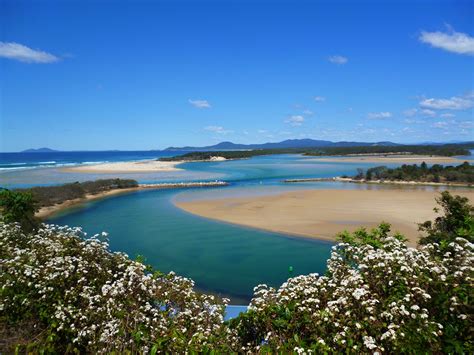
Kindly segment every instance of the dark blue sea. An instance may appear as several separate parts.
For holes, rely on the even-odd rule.
[[[0,153],[0,171],[9,170],[20,170],[36,168],[57,167],[72,166],[86,164],[93,164],[109,162],[128,161],[134,161],[145,160],[162,157],[172,156],[187,153],[182,151],[177,152],[171,151],[72,151],[70,152],[21,153],[23,152],[13,153]]]

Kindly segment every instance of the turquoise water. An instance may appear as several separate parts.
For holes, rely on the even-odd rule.
[[[68,214],[52,219],[54,223],[73,226],[83,226],[88,233],[97,233],[107,230],[110,234],[110,245],[113,250],[126,252],[129,256],[144,255],[148,262],[162,271],[167,272],[172,270],[181,275],[192,278],[196,283],[198,288],[231,297],[233,303],[249,302],[253,287],[260,283],[278,286],[287,279],[289,265],[294,267],[294,275],[315,272],[324,273],[326,260],[329,256],[331,244],[326,242],[292,238],[277,234],[240,227],[208,220],[184,212],[173,205],[170,198],[177,192],[169,190],[155,190],[130,194],[91,203]]]
[[[324,182],[293,184],[281,183],[284,178],[328,177],[346,174],[354,175],[358,166],[364,169],[381,164],[340,162],[332,163],[315,162],[312,158],[291,155],[258,157],[246,160],[218,162],[186,163],[182,165],[183,171],[179,173],[180,181],[193,180],[197,176],[207,179],[219,178],[230,182],[230,186],[225,188],[164,190],[144,191],[88,203],[81,207],[72,209],[49,221],[53,223],[81,226],[90,234],[109,231],[111,250],[127,252],[131,257],[143,255],[151,265],[164,272],[172,271],[193,279],[199,289],[230,297],[233,303],[241,304],[249,301],[254,286],[261,283],[278,286],[288,278],[288,270],[291,265],[295,275],[315,272],[324,273],[327,259],[330,254],[331,243],[287,236],[209,220],[187,213],[174,206],[173,201],[236,196],[258,196],[299,189],[373,189],[402,188],[398,186],[385,186]],[[51,183],[55,183],[59,173],[61,181],[77,177],[49,169],[37,170]],[[168,174],[141,174],[139,182],[173,181]],[[405,189],[440,189],[431,187],[407,187]],[[82,174],[82,179],[95,178],[88,174]],[[134,178],[134,174],[121,174]]]

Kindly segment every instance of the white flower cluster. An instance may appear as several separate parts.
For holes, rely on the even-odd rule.
[[[130,260],[125,254],[109,252],[107,243],[96,236],[86,239],[80,229],[45,225],[34,235],[23,235],[18,225],[0,225],[1,285],[0,310],[11,319],[23,317],[28,314],[40,318],[35,327],[48,329],[57,343],[69,342],[80,351],[92,352],[129,351],[146,352],[154,348],[170,351],[187,349],[204,350],[218,339],[224,339],[228,331],[223,325],[225,303],[213,296],[195,293],[191,280],[171,274],[148,273],[143,264]]]
[[[227,301],[193,291],[193,281],[173,274],[153,273],[141,263],[130,260],[125,254],[109,252],[107,243],[98,235],[87,239],[79,228],[43,225],[35,235],[24,235],[17,224],[0,225],[0,339],[3,330],[10,329],[10,333],[29,334],[25,339],[16,339],[14,344],[27,344],[29,352],[79,352],[92,353],[125,352],[156,353],[213,352],[220,353],[291,352],[301,354],[322,353],[390,353],[461,352],[472,353],[472,312],[474,260],[474,245],[461,237],[446,246],[428,244],[419,249],[409,248],[395,237],[383,237],[380,246],[341,243],[333,247],[326,276],[311,274],[290,279],[277,290],[265,285],[256,286],[248,312],[226,324],[222,319]]]
[[[413,352],[439,349],[439,338],[443,336],[443,323],[454,322],[461,333],[461,328],[468,329],[468,321],[473,321],[472,308],[473,285],[474,245],[461,237],[449,245],[450,251],[442,254],[437,244],[430,244],[420,249],[409,248],[396,238],[386,237],[381,248],[375,248],[369,245],[359,246],[343,243],[334,246],[328,265],[328,276],[313,274],[291,278],[277,290],[263,285],[257,286],[250,307],[254,314],[256,332],[265,336],[264,341],[273,349],[288,349],[288,344],[293,342],[299,344],[293,351],[345,351],[379,353],[409,350]],[[258,341],[246,350],[259,350],[261,345]],[[238,327],[242,330],[250,327],[242,322]],[[307,348],[303,349],[301,344],[307,344]]]

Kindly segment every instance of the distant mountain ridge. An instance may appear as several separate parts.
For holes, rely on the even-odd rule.
[[[59,151],[55,150],[45,147],[41,148],[35,149],[29,149],[21,151],[21,153],[44,153],[53,152],[57,152]]]
[[[285,141],[271,143],[271,142],[260,144],[237,144],[232,142],[226,141],[211,146],[197,147],[188,146],[184,147],[169,147],[163,150],[168,151],[197,151],[230,150],[270,149],[304,148],[333,147],[367,146],[395,146],[402,145],[388,141],[374,142],[359,142],[343,141],[335,142],[324,140],[302,139],[290,139]]]

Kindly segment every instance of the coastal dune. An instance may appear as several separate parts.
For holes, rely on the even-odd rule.
[[[84,165],[60,169],[65,172],[90,173],[127,173],[164,172],[182,170],[176,166],[183,162],[171,161],[167,161],[148,160],[144,161],[137,161],[121,162],[105,163],[90,165]]]
[[[435,199],[440,194],[434,191],[394,189],[378,189],[376,190],[303,190],[287,192],[269,196],[230,198],[210,200],[187,201],[176,201],[177,206],[191,213],[209,218],[231,223],[293,235],[320,239],[335,240],[335,235],[344,230],[353,231],[361,227],[373,228],[383,221],[391,223],[393,231],[399,231],[407,237],[410,245],[415,245],[419,237],[418,223],[434,219],[436,215],[433,209],[436,205]],[[474,191],[464,190],[455,193],[464,196],[474,202]]]

